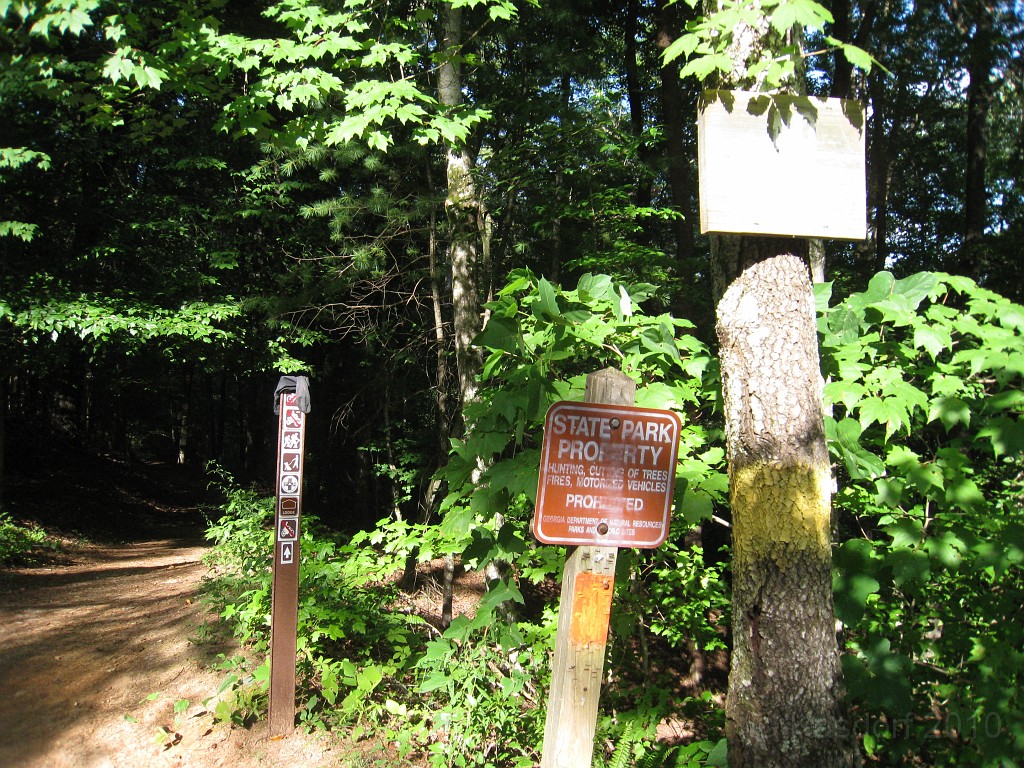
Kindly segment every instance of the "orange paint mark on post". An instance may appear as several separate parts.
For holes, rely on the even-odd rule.
[[[591,644],[605,644],[607,640],[613,594],[613,580],[611,576],[583,572],[577,574],[574,586],[573,614],[570,629],[570,641],[573,645],[580,646]]]

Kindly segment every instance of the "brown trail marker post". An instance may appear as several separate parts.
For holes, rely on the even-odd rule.
[[[294,730],[295,705],[298,585],[299,581],[299,546],[305,417],[310,409],[307,378],[283,376],[275,391],[275,411],[279,416],[277,463],[277,495],[274,545],[270,661],[269,724],[271,738],[282,737]]]
[[[584,403],[562,402],[553,404],[546,415],[536,511],[533,523],[534,534],[542,543],[570,545],[562,580],[558,625],[540,768],[589,768],[592,760],[597,713],[613,593],[618,546],[653,548],[663,543],[668,533],[680,427],[678,416],[672,412],[634,407],[636,383],[622,372],[610,368],[588,375]]]

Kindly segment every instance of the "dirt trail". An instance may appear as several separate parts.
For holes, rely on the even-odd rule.
[[[327,743],[299,732],[283,740],[268,740],[265,722],[246,729],[217,724],[202,702],[215,695],[222,677],[209,667],[217,653],[232,650],[209,641],[203,622],[215,622],[197,595],[205,570],[197,515],[136,492],[131,494],[135,521],[146,518],[151,523],[138,529],[134,541],[73,546],[62,564],[0,570],[0,768],[145,768],[149,766],[190,768],[296,766],[320,767],[344,764],[342,755]],[[103,501],[125,503],[126,486],[109,485]],[[188,709],[176,716],[174,702],[188,699]],[[72,507],[88,504],[84,496],[61,502]],[[156,739],[162,727],[172,735],[161,744]],[[39,498],[39,487],[29,487],[29,497]]]

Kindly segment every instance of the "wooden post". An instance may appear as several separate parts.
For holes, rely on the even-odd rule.
[[[277,389],[279,419],[277,471],[277,505],[275,519],[270,657],[269,724],[270,738],[278,738],[289,734],[294,730],[295,710],[298,588],[299,584],[299,549],[305,416],[309,403],[304,377],[283,377]],[[299,385],[303,392],[296,393],[296,381]]]
[[[556,641],[540,768],[591,768],[599,698],[614,585],[615,567],[618,551],[616,547],[581,546],[569,549],[563,573]],[[636,383],[620,371],[609,368],[587,376],[585,402],[632,406],[635,402]]]

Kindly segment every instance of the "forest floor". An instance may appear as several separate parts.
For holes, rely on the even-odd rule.
[[[190,768],[296,766],[312,767],[346,765],[340,742],[298,731],[284,739],[269,740],[265,720],[247,728],[214,722],[210,700],[217,692],[224,674],[214,669],[218,654],[235,650],[201,600],[204,554],[202,505],[211,501],[203,477],[166,464],[133,467],[98,457],[33,456],[36,471],[16,466],[6,496],[15,518],[34,520],[61,534],[63,546],[25,567],[0,569],[0,768]]]
[[[200,472],[166,464],[128,464],[48,445],[21,453],[14,463],[9,450],[5,504],[16,519],[39,523],[61,543],[59,549],[38,551],[30,564],[0,569],[0,768],[293,768],[317,768],[379,764],[387,749],[347,742],[342,735],[296,731],[284,739],[270,739],[265,719],[247,727],[214,721],[215,700],[226,673],[215,669],[218,659],[241,651],[202,598],[207,546],[203,538],[207,517],[221,502]],[[474,611],[483,585],[466,575],[456,582],[454,615]],[[413,609],[429,620],[436,620],[438,594],[428,572],[420,592],[409,596]],[[691,722],[664,722],[658,734],[672,741],[692,739]],[[715,662],[710,672],[721,674],[725,665]]]

